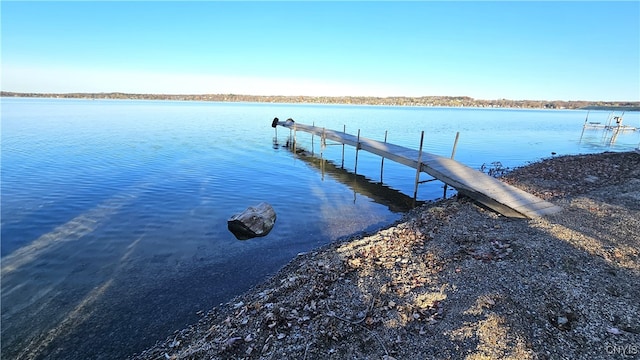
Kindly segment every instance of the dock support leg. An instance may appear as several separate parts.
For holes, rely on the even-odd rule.
[[[297,131],[296,126],[294,126],[293,131],[293,153],[296,154],[296,135]]]
[[[418,157],[417,161],[416,178],[415,176],[414,195],[413,199],[414,203],[414,207],[417,199],[417,195],[419,182],[420,175],[422,167],[422,161],[421,163],[423,148],[424,131],[422,131],[421,134],[420,144]]]
[[[321,144],[320,142],[321,148],[321,154],[323,153],[326,148],[326,137],[325,128],[323,127],[321,138]]]
[[[385,158],[383,157],[382,156],[381,163],[380,178],[380,182],[382,185],[383,181],[383,172],[384,162]],[[387,130],[385,130],[384,142],[386,145],[387,139]]]
[[[355,159],[354,174],[358,175],[357,174],[358,157],[358,153],[360,148],[360,129],[358,129],[356,147],[356,154]]]
[[[326,140],[325,129],[323,126],[320,143],[320,155],[321,165],[322,175],[322,179],[324,182],[325,165],[325,161],[323,155],[326,145]]]
[[[314,134],[312,131],[311,136],[311,142],[312,148],[311,154],[313,157],[314,153]],[[315,127],[315,122],[314,123],[313,121],[312,126]]]
[[[454,142],[453,148],[452,150],[451,159],[454,160],[455,155],[457,147],[457,145],[459,137],[459,132],[457,132],[456,135]],[[445,182],[444,186],[443,199],[446,199],[446,195],[448,186]]]
[[[579,143],[581,143],[585,130],[587,126],[588,119],[589,113],[591,111],[588,111],[586,116],[582,131],[580,138]]]
[[[344,169],[344,153],[345,145],[343,142],[342,147],[342,156],[341,165],[341,169]],[[347,134],[346,133],[346,125],[343,125],[343,133]]]
[[[278,138],[277,129],[277,125],[275,128],[274,126],[275,134],[273,140],[273,148],[276,149],[279,147]]]

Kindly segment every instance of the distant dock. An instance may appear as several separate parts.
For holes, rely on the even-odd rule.
[[[458,191],[504,216],[518,218],[535,218],[561,211],[561,208],[535,196],[501,181],[480,171],[475,170],[452,159],[422,151],[422,138],[419,150],[410,149],[405,147],[362,137],[348,133],[298,123],[290,119],[285,122],[275,118],[271,125],[275,128],[281,126],[289,129],[294,133],[293,142],[295,147],[295,132],[302,131],[320,137],[322,142],[329,140],[356,148],[356,169],[358,151],[363,150],[404,165],[416,169],[416,193],[419,180],[419,173],[424,172],[448,185],[453,187]]]
[[[622,131],[622,132],[627,131],[638,131],[638,128],[632,126],[619,124],[615,125],[607,124],[603,124],[599,122],[586,122],[583,126],[584,129],[591,129],[611,131],[617,132]]]
[[[623,124],[624,111],[620,116],[615,116],[612,112],[608,118],[606,124],[598,122],[589,121],[589,112],[587,112],[580,139],[581,142],[585,132],[585,130],[603,130],[603,142],[608,136],[608,144],[615,144],[619,134],[627,132],[634,132],[640,130],[639,128]]]

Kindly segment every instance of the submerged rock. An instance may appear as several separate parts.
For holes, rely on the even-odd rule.
[[[275,211],[271,205],[265,202],[262,202],[257,205],[249,207],[241,213],[233,215],[228,221],[228,229],[240,240],[244,240],[256,237],[266,236],[271,230],[275,224],[276,216]]]

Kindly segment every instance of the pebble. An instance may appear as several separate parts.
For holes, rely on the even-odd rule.
[[[612,327],[610,328],[608,328],[607,331],[612,334],[617,335],[621,334],[621,332],[618,328]]]
[[[557,323],[559,327],[565,327],[568,323],[569,321],[567,317],[563,316],[559,316],[557,319]]]

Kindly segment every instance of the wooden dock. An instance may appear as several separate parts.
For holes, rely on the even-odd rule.
[[[301,131],[315,135],[324,139],[352,146],[359,150],[364,150],[426,173],[450,186],[454,187],[458,192],[463,194],[507,217],[526,218],[534,218],[559,212],[562,208],[550,203],[477,170],[475,170],[452,159],[392,144],[337,131],[309,125],[301,124],[290,120],[286,121],[273,120],[272,127],[282,126],[295,131]]]

